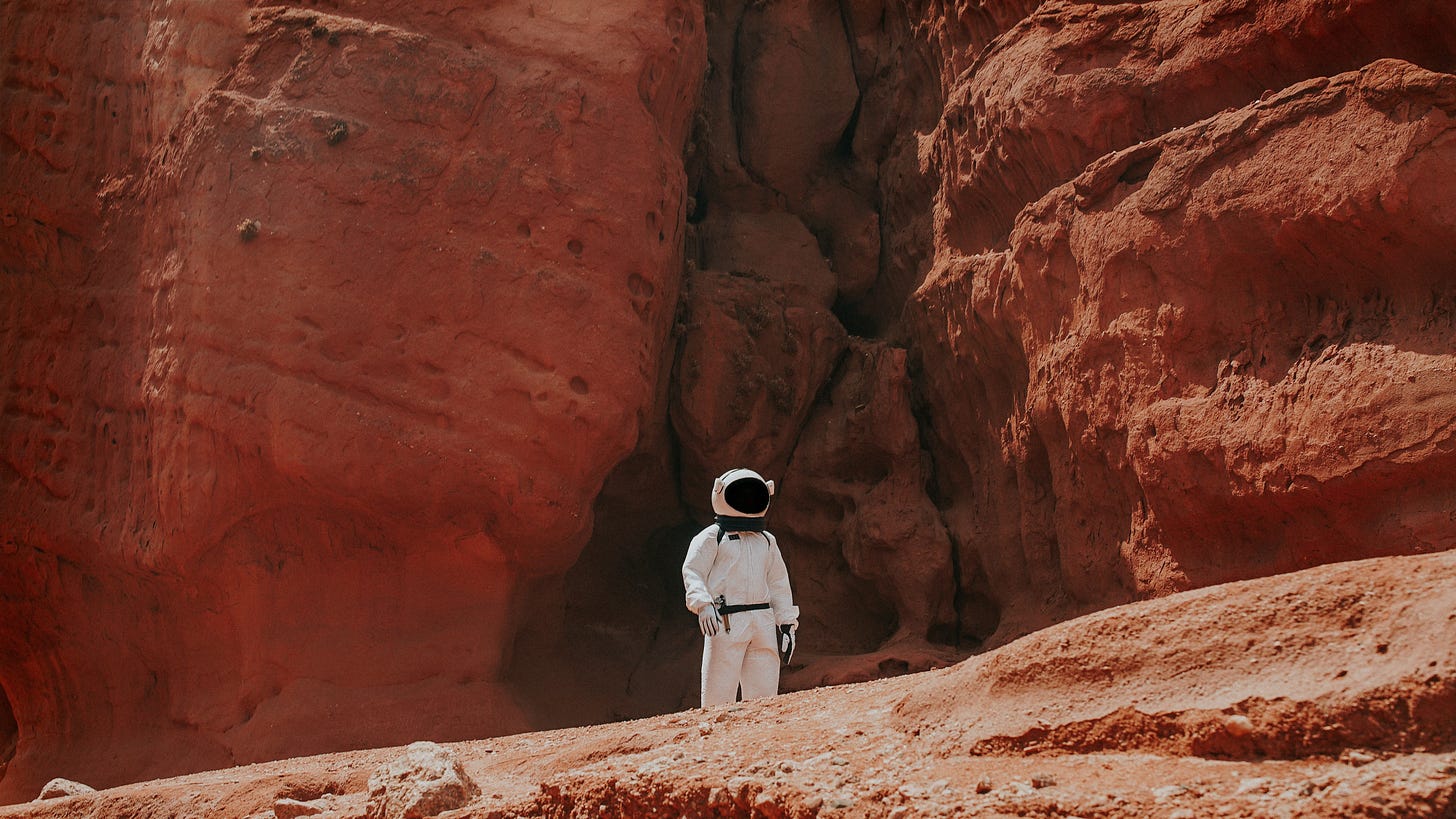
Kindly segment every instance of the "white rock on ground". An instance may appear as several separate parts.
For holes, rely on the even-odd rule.
[[[322,800],[305,801],[286,798],[281,798],[275,801],[274,814],[275,819],[297,819],[301,817],[319,815],[327,809]]]
[[[466,773],[457,755],[436,743],[416,742],[408,747],[403,755],[376,770],[369,780],[369,797],[367,813],[369,819],[424,819],[465,805],[481,793],[479,787]]]
[[[96,792],[94,788],[81,783],[61,778],[55,778],[46,784],[35,801],[87,794]]]

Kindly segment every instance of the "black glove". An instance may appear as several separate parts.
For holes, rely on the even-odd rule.
[[[779,641],[779,651],[783,665],[787,666],[792,658],[796,645],[796,625],[783,625],[779,627],[780,634]]]

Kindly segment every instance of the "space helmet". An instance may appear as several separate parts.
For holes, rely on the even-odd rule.
[[[775,490],[774,481],[766,480],[752,469],[736,468],[725,472],[715,480],[711,497],[712,509],[716,515],[731,518],[762,518],[766,513]]]

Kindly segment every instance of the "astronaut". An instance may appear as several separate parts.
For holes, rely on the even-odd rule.
[[[741,686],[743,700],[772,696],[778,693],[780,660],[787,665],[794,651],[799,610],[794,604],[788,574],[775,537],[764,529],[764,520],[775,485],[750,469],[731,469],[715,480],[710,501],[717,520],[692,539],[682,568],[687,608],[697,615],[705,641],[702,663],[701,700],[703,707],[734,701]]]

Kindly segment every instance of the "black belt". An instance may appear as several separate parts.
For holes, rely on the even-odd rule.
[[[757,603],[755,604],[733,605],[724,605],[716,607],[721,616],[722,615],[751,611],[762,610],[766,610],[771,608],[771,603]]]

